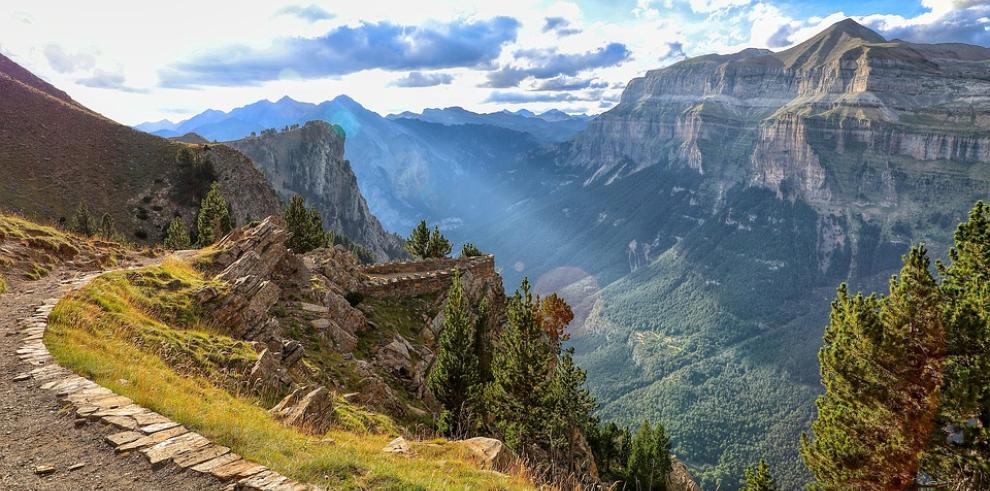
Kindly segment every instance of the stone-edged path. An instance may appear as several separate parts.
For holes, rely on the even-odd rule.
[[[82,277],[62,272],[36,282],[11,284],[12,291],[0,296],[0,489],[20,490],[141,489],[195,490],[206,489],[308,490],[313,488],[288,479],[262,466],[242,459],[227,448],[216,444],[176,423],[55,364],[42,342],[48,314],[64,294],[89,280],[93,275]]]

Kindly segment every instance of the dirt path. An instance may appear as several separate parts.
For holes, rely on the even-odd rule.
[[[32,314],[37,306],[47,299],[61,297],[68,288],[61,283],[71,278],[69,273],[56,271],[44,279],[33,282],[10,281],[10,291],[0,295],[0,490],[194,490],[219,489],[222,485],[213,479],[182,471],[173,465],[154,470],[140,455],[118,456],[103,438],[114,431],[108,426],[93,422],[76,428],[73,417],[51,392],[38,389],[36,381],[13,382],[13,378],[31,368],[19,360],[15,353],[21,343],[21,336],[17,334],[25,318]],[[55,468],[53,473],[43,476],[36,474],[36,467],[49,464]],[[70,467],[79,464],[83,467],[69,471]]]

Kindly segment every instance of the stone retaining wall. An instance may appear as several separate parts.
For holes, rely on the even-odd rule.
[[[361,294],[373,297],[400,297],[421,295],[445,291],[450,288],[455,272],[469,273],[478,278],[487,278],[496,276],[494,256],[488,255],[468,258],[448,259],[436,259],[379,264],[363,268],[368,277],[358,290]]]
[[[467,270],[476,267],[481,264],[490,265],[494,273],[494,255],[483,255],[463,258],[433,258],[418,260],[388,262],[369,265],[360,269],[367,275],[381,275],[403,273],[419,273],[455,269]]]
[[[73,405],[78,422],[83,423],[99,421],[119,430],[105,437],[118,453],[140,452],[152,466],[174,465],[192,472],[211,475],[219,481],[218,487],[226,482],[226,489],[243,490],[290,491],[311,491],[319,488],[292,480],[263,466],[244,459],[226,447],[219,445],[160,414],[133,403],[131,399],[118,395],[107,389],[58,365],[42,342],[49,315],[59,299],[50,299],[36,309],[35,314],[27,319],[21,332],[23,336],[21,348],[16,351],[19,358],[34,368],[14,377],[17,382],[38,382],[41,389],[53,392],[56,397]],[[80,287],[96,276],[89,276],[71,282],[72,286]]]

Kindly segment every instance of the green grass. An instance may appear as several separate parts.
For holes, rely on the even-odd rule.
[[[234,450],[237,454],[299,480],[339,489],[527,489],[533,487],[523,478],[482,471],[463,449],[440,441],[416,443],[411,458],[384,454],[381,450],[395,435],[388,431],[377,433],[369,430],[390,429],[385,417],[339,402],[334,414],[339,424],[325,435],[309,435],[275,421],[254,397],[225,389],[224,380],[253,359],[253,350],[245,343],[225,336],[205,322],[191,294],[206,282],[200,273],[187,264],[171,259],[158,266],[135,271],[110,273],[94,280],[87,287],[63,299],[52,312],[45,342],[54,357],[63,365]]]

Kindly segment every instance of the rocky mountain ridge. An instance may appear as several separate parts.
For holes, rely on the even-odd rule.
[[[286,202],[295,194],[301,195],[310,206],[315,206],[322,216],[326,227],[367,248],[379,261],[403,256],[402,239],[396,235],[386,232],[378,220],[370,211],[364,197],[359,190],[356,177],[344,155],[345,137],[341,128],[322,121],[310,121],[301,126],[279,131],[265,131],[261,135],[224,143],[248,156],[258,169],[262,171],[281,199]]]
[[[512,168],[518,156],[548,142],[547,138],[560,139],[559,134],[574,135],[565,126],[575,124],[585,125],[583,121],[552,123],[533,117],[515,114],[508,116],[498,113],[491,116],[526,123],[525,127],[507,124],[467,124],[449,125],[407,118],[387,118],[365,108],[346,95],[316,105],[284,97],[274,102],[263,100],[227,112],[209,110],[170,127],[161,123],[138,126],[163,136],[172,137],[193,131],[210,140],[224,141],[241,139],[271,128],[277,129],[314,120],[322,120],[342,127],[346,135],[345,152],[371,211],[389,231],[404,233],[422,219],[444,223],[446,228],[453,229],[486,213],[487,203],[499,200],[499,196],[489,193],[488,186],[492,175]],[[522,131],[528,128],[542,136]]]

